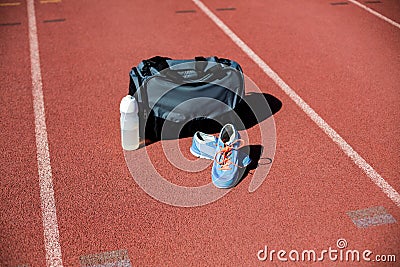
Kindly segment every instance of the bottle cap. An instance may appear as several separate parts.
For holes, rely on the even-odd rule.
[[[133,96],[129,95],[128,95],[123,98],[122,99],[120,105],[120,112],[123,113],[138,113],[138,105],[136,100]]]

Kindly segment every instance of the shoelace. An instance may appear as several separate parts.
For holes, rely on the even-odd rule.
[[[238,139],[229,145],[228,146],[225,142],[224,145],[225,146],[220,146],[221,150],[215,154],[214,159],[217,163],[218,164],[222,166],[218,169],[221,170],[231,170],[230,165],[233,165],[237,167],[242,168],[242,166],[240,166],[231,161],[230,158],[229,158],[232,153],[232,150],[236,150],[240,149],[243,145],[244,141],[242,139]],[[242,143],[236,148],[234,148],[234,144],[236,144],[238,142]],[[218,155],[220,155],[222,156],[222,160],[220,161],[217,160]]]

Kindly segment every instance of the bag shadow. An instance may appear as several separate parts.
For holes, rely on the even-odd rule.
[[[237,130],[244,130],[252,127],[267,119],[278,112],[282,106],[282,102],[272,95],[264,93],[254,93],[252,92],[245,95],[235,109],[215,119],[203,118],[199,118],[189,121],[184,124],[180,124],[152,116],[150,116],[146,124],[145,132],[146,144],[153,143],[162,140],[170,140],[191,137],[198,131],[210,134],[217,134],[225,124],[230,123],[234,124]]]

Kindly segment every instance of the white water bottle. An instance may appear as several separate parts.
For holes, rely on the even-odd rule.
[[[120,115],[121,134],[121,138],[122,146],[124,150],[136,150],[139,146],[139,124],[138,109],[138,105],[136,99],[130,95],[126,95],[121,101],[120,105],[120,109],[121,117]]]

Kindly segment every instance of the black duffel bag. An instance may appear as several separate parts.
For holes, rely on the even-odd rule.
[[[138,101],[141,130],[141,139],[148,138],[154,140],[176,138],[189,135],[198,130],[206,132],[214,131],[222,122],[224,115],[229,114],[240,102],[244,94],[244,79],[242,70],[239,64],[232,60],[215,57],[199,57],[187,60],[175,60],[165,57],[156,56],[147,60],[144,60],[130,71],[129,94],[135,97]]]

